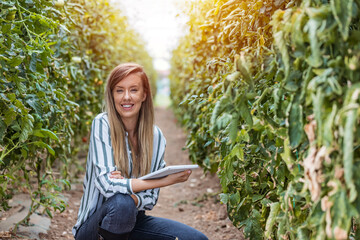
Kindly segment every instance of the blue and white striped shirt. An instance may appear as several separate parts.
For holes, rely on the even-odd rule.
[[[84,179],[83,192],[77,221],[72,231],[75,236],[78,229],[105,201],[116,193],[129,194],[134,194],[138,200],[137,208],[140,210],[151,210],[155,205],[157,201],[159,193],[159,189],[151,189],[134,193],[131,187],[131,183],[132,179],[115,179],[109,177],[111,172],[117,170],[115,165],[112,146],[111,143],[110,130],[107,113],[101,113],[93,120],[91,132],[89,149],[87,159],[86,174]],[[155,126],[154,130],[153,153],[151,165],[151,173],[165,167],[164,157],[166,141],[160,129]],[[129,163],[129,175],[132,176],[132,160],[131,151],[128,142],[127,133],[125,139],[127,148]]]

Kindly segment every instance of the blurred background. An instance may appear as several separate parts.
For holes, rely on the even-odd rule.
[[[188,20],[188,16],[182,13],[184,6],[189,1],[171,0],[134,0],[130,1],[122,0],[112,0],[111,2],[121,10],[123,14],[127,16],[130,24],[141,36],[144,39],[146,48],[153,59],[154,67],[158,74],[157,87],[157,93],[155,99],[155,106],[168,106],[170,103],[170,92],[168,75],[170,71],[170,59],[172,54],[172,50],[178,45],[179,39],[183,36],[185,36],[188,31],[186,24]]]

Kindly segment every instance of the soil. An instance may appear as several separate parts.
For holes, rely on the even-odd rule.
[[[218,195],[221,189],[217,176],[210,174],[204,175],[202,169],[195,169],[187,182],[166,187],[161,189],[159,199],[157,204],[152,211],[148,211],[147,214],[171,219],[182,222],[195,228],[206,234],[210,240],[218,240],[222,239],[231,240],[244,239],[242,233],[232,225],[231,221],[227,218],[226,206],[220,203]],[[186,136],[183,130],[179,127],[173,114],[169,109],[158,107],[155,112],[156,118],[156,123],[160,128],[164,134],[167,140],[167,144],[165,158],[167,165],[186,164],[192,164],[189,160],[187,151],[181,150],[185,147]],[[50,229],[47,234],[40,234],[40,239],[74,239],[71,230],[75,223],[82,193],[82,181],[73,181],[71,190],[64,193],[69,205],[63,213],[56,214],[52,220]]]

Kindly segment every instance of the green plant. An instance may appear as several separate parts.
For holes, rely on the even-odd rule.
[[[55,176],[58,171],[53,168],[55,160],[66,165],[70,146],[72,133],[71,121],[75,121],[78,104],[69,100],[66,96],[68,92],[61,87],[66,80],[64,75],[59,74],[60,68],[53,54],[56,37],[60,29],[67,29],[61,22],[61,14],[52,7],[52,3],[47,1],[15,1],[0,1],[1,10],[0,59],[1,72],[0,77],[1,84],[0,119],[0,170],[1,174],[0,183],[0,189],[1,205],[4,210],[8,208],[7,200],[11,198],[13,190],[17,188],[25,188],[33,201],[28,215],[23,222],[27,223],[29,215],[41,205],[45,206],[45,211],[49,213],[51,208],[61,210],[65,209],[65,202],[58,197],[58,192],[70,184],[65,180],[60,180]],[[62,173],[66,176],[66,172]]]
[[[69,176],[73,163],[77,166],[75,173],[82,170],[82,164],[76,160],[78,151],[86,145],[91,120],[102,111],[103,87],[107,75],[114,66],[122,62],[133,61],[144,65],[151,78],[154,87],[156,76],[150,56],[146,53],[144,44],[139,35],[128,26],[126,17],[122,16],[120,10],[112,7],[108,1],[65,1],[25,0],[1,0],[0,5],[0,83],[0,188],[1,210],[9,209],[8,201],[18,190],[28,192],[32,201],[28,214],[15,228],[21,223],[27,224],[31,214],[38,210],[40,206],[44,206],[44,212],[51,217],[54,210],[64,211],[66,204],[60,192],[70,187]]]
[[[189,132],[187,145],[192,160],[204,167],[206,171],[218,172],[223,190],[221,201],[227,204],[229,216],[237,227],[243,228],[246,237],[253,239],[333,239],[341,239],[357,229],[351,220],[358,217],[357,178],[359,155],[358,129],[354,127],[359,124],[359,97],[358,93],[359,75],[359,33],[359,1],[276,1],[272,2],[254,1],[216,1],[215,5],[208,1],[194,4],[190,10],[189,33],[181,42],[175,51],[172,61],[171,87],[175,110],[183,113],[178,115]]]

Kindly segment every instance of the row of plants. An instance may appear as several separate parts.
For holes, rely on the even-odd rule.
[[[206,172],[218,173],[222,187],[221,201],[226,204],[230,219],[249,239],[347,239],[360,237],[358,223],[360,208],[359,185],[360,155],[360,45],[360,0],[284,0],[264,1],[242,0],[203,0],[192,4],[187,11],[189,32],[181,41],[173,53],[171,75],[171,91],[175,112],[189,133],[187,143],[191,160],[202,166]]]
[[[155,86],[156,74],[150,57],[145,50],[145,44],[138,34],[130,28],[126,17],[106,0],[97,1],[73,0],[66,1],[28,0],[0,0],[0,7],[0,138],[0,191],[1,211],[9,208],[8,201],[18,191],[27,192],[32,200],[28,215],[21,223],[28,223],[30,215],[41,207],[50,217],[55,210],[63,211],[67,205],[60,193],[65,189],[70,187],[69,177],[70,169],[81,170],[82,165],[77,159],[79,150],[86,149],[91,120],[102,111],[104,85],[107,75],[113,67],[122,62],[137,62],[143,65],[149,74],[152,81],[152,86]]]

